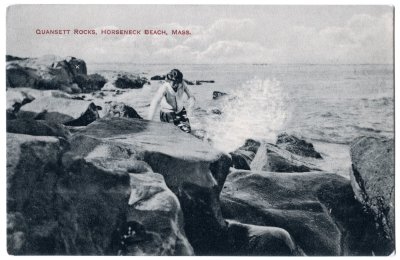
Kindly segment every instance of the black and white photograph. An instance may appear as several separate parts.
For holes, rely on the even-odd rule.
[[[6,254],[16,256],[396,256],[395,207],[395,154],[394,5],[285,5],[137,4],[16,4],[4,7],[6,26],[5,66],[6,128],[5,198]]]

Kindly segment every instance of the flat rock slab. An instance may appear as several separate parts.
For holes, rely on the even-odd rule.
[[[216,161],[223,153],[216,150],[206,143],[201,141],[189,134],[183,132],[176,127],[170,124],[144,120],[134,119],[112,118],[110,119],[100,119],[80,131],[76,133],[97,138],[127,144],[134,145],[147,151],[159,152],[169,156],[179,158],[190,161]]]
[[[99,116],[97,110],[97,106],[93,103],[88,101],[63,98],[46,97],[42,97],[36,99],[30,103],[27,104],[22,107],[21,108],[19,113],[24,114],[30,115],[36,119],[46,120],[70,125],[79,126],[86,125],[96,120]]]

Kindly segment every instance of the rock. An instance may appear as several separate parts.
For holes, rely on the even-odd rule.
[[[22,58],[10,55],[6,55],[6,62],[10,61],[19,60],[24,60],[28,58]]]
[[[260,171],[285,172],[302,172],[319,171],[316,165],[302,157],[291,153],[275,145],[269,143],[256,141],[257,140],[248,139],[243,146],[239,148],[235,151],[230,153],[232,157],[233,167],[237,169]]]
[[[320,171],[317,166],[305,160],[300,156],[291,153],[272,144],[267,143],[263,142],[259,148],[255,156],[250,165],[250,170],[260,171],[283,172],[301,172]]]
[[[77,134],[71,140],[71,150],[64,154],[62,161],[64,166],[71,171],[91,172],[94,177],[103,171],[116,176],[121,176],[129,175],[130,191],[126,194],[130,196],[126,203],[126,208],[123,212],[123,218],[118,225],[114,225],[109,242],[108,254],[114,255],[118,254],[127,255],[193,255],[192,247],[188,242],[183,229],[183,215],[177,198],[167,187],[162,176],[153,172],[150,166],[143,161],[137,160],[137,154],[131,147],[115,142],[111,142]],[[115,189],[119,190],[118,186],[110,185],[109,189]]]
[[[27,87],[39,89],[57,89],[62,85],[69,85],[73,83],[73,78],[78,72],[73,65],[65,59],[54,56],[44,56],[39,58],[32,58],[21,60],[15,60],[7,62],[7,87]],[[77,64],[79,63],[81,67],[86,67],[83,61],[72,58],[70,60]]]
[[[102,76],[98,74],[84,75],[86,74],[80,74],[76,76],[74,80],[82,91],[82,92],[87,93],[99,90],[105,85],[106,81],[106,79]]]
[[[7,109],[9,109],[13,112],[18,112],[22,106],[33,101],[36,98],[28,93],[29,92],[23,91],[18,91],[8,90],[6,96],[7,94]]]
[[[129,202],[130,207],[127,218],[127,223],[133,224],[131,229],[135,232],[126,241],[125,255],[193,255],[193,250],[186,237],[183,228],[183,216],[178,199],[168,188],[165,183],[162,175],[154,173],[148,173],[144,174],[130,174],[131,192]],[[129,239],[133,239],[134,243],[129,243]],[[125,230],[129,232],[129,227]]]
[[[230,154],[232,158],[232,164],[234,168],[239,169],[250,170],[250,166],[259,148],[261,143],[257,141],[250,139],[248,139],[243,146],[242,146],[235,151],[230,153]]]
[[[20,111],[22,106],[31,102],[36,99],[43,100],[43,98],[47,98],[47,99],[51,100],[56,97],[58,102],[58,98],[84,100],[80,97],[75,97],[68,94],[64,92],[57,90],[40,90],[28,88],[10,88],[6,91],[7,105],[7,120],[19,118],[31,119],[37,116],[37,113],[26,111]],[[69,116],[66,120],[70,120]]]
[[[38,58],[25,58],[27,59],[13,58],[8,60],[6,70],[6,82],[7,88],[17,88],[21,87],[39,89],[45,90],[56,89],[64,91],[68,93],[73,93],[88,92],[99,89],[105,84],[105,79],[101,76],[97,74],[91,75],[87,75],[86,63],[82,60],[72,57],[62,58],[48,55]]]
[[[226,230],[226,225],[221,213],[219,201],[219,195],[231,164],[230,158],[226,155],[215,150],[209,145],[188,134],[181,131],[173,125],[136,119],[116,118],[99,119],[74,135],[88,137],[107,142],[116,142],[121,147],[127,147],[131,154],[135,155],[137,160],[142,160],[149,164],[154,172],[160,173],[164,178],[167,185],[178,198],[182,208],[185,220],[185,231],[190,243],[193,247],[196,255],[212,254],[221,250],[221,237]]]
[[[191,81],[184,79],[182,80],[188,85],[194,85],[196,84]]]
[[[211,113],[215,114],[220,115],[222,114],[221,110],[220,110],[216,108],[214,109],[213,110],[212,108]]]
[[[395,249],[395,215],[394,211],[395,201],[395,197],[394,193],[395,187],[394,154],[394,143],[393,139],[380,138],[374,137],[362,137],[356,139],[351,145],[350,149],[352,165],[352,184],[357,197],[374,217],[376,224],[376,232],[378,236],[376,240],[377,244],[374,249],[375,254],[380,255],[390,255]]]
[[[69,56],[64,60],[59,63],[61,64],[57,65],[62,67],[64,66],[68,66],[74,76],[81,75],[86,75],[87,73],[87,69],[86,64],[83,60],[73,57]]]
[[[54,190],[59,171],[58,160],[61,155],[63,148],[59,140],[54,137],[24,135],[7,133],[7,214],[7,238],[8,242],[7,249],[9,254],[28,255],[46,254],[47,255],[56,254],[57,248],[55,244],[56,239],[62,241],[59,226],[55,224],[54,213],[58,210],[62,210],[69,206],[59,204],[60,208],[54,208]],[[63,243],[58,243],[59,248],[64,247]]]
[[[106,104],[106,111],[104,117],[116,117],[135,118],[142,119],[142,118],[135,110],[135,109],[121,102],[113,102],[115,101]]]
[[[39,82],[40,78],[39,75],[37,75],[35,70],[30,68],[24,68],[17,64],[13,64],[11,65],[7,65],[6,70],[6,84],[7,88],[23,87],[32,88],[32,87],[39,88]]]
[[[197,83],[201,83],[199,84],[204,83],[215,83],[215,81],[213,80],[197,80],[196,83],[197,86]]]
[[[100,92],[94,92],[93,91],[92,96],[99,99],[105,99],[103,98],[107,95],[102,91],[98,91]]]
[[[17,212],[7,213],[7,253],[15,255],[22,255],[25,249],[26,239],[27,227],[26,222],[24,217],[21,213]]]
[[[165,80],[165,76],[164,75],[162,76],[156,75],[152,77],[151,76],[150,80]]]
[[[71,99],[47,97],[43,97],[41,98],[35,99],[35,101],[23,106],[21,109],[22,114],[18,113],[17,117],[29,117],[34,118],[37,120],[43,120],[55,122],[70,126],[82,126],[87,125],[96,120],[99,116],[97,107],[94,103],[87,101],[75,100]]]
[[[116,86],[115,87],[123,89],[133,89],[142,88],[145,83],[147,83],[147,79],[143,77],[138,76],[129,74],[125,74],[118,77],[117,78],[114,84]]]
[[[71,95],[62,91],[56,90],[40,90],[29,88],[9,88],[6,93],[7,97],[7,104],[20,100],[24,99],[26,97],[30,97],[28,98],[33,100],[32,101],[35,99],[46,97],[63,98],[68,99],[72,99],[74,96]]]
[[[294,154],[299,155],[305,157],[310,157],[319,159],[323,159],[320,153],[316,152],[312,144],[300,139],[295,136],[286,134],[287,133],[283,133],[279,135],[278,134],[277,143],[276,141],[277,146],[290,152]]]
[[[16,115],[12,109],[7,109],[6,112],[6,120],[12,120],[17,118]]]
[[[71,143],[61,142],[55,137],[14,134],[8,133],[7,139],[7,247],[9,254],[18,255],[115,255],[119,254],[132,255],[193,255],[193,250],[186,237],[183,228],[183,215],[177,198],[167,187],[162,176],[153,172],[147,163],[134,159],[137,155],[117,142],[113,143],[79,135],[71,138]]]
[[[69,130],[65,126],[53,122],[49,122],[40,120],[26,119],[17,119],[15,120],[7,120],[6,128],[8,133],[14,133],[30,135],[41,136],[51,136],[62,137],[66,139],[70,136]]]
[[[85,100],[86,96],[84,95],[80,96],[77,96],[71,97],[72,99],[77,100]]]
[[[260,226],[244,224],[230,220],[228,222],[228,238],[229,244],[228,246],[229,250],[228,255],[239,256],[295,256],[304,255],[301,249],[297,248],[290,235],[286,230],[280,228]]]
[[[364,212],[361,204],[354,197],[354,193],[351,187],[350,181],[338,175],[325,172],[293,173],[287,174],[238,170],[230,173],[227,178],[221,196],[223,216],[243,223],[261,226],[269,226],[281,228],[287,231],[301,250],[306,254],[316,256],[328,255],[332,256],[343,255],[372,255],[375,231],[373,218]]]
[[[213,91],[213,99],[217,99],[223,96],[227,95],[227,93],[217,91]]]

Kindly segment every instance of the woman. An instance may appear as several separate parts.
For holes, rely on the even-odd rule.
[[[160,112],[160,121],[165,122],[173,123],[177,126],[182,130],[188,133],[191,131],[190,123],[187,114],[185,107],[183,105],[185,93],[189,100],[189,113],[194,105],[195,99],[187,87],[183,80],[183,75],[178,69],[174,69],[166,75],[166,81],[160,88],[155,95],[152,101],[150,106],[148,119],[151,120],[153,119],[156,109],[160,103],[161,107]]]

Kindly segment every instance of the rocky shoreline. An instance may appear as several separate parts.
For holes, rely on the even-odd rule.
[[[248,139],[239,149],[228,154],[216,150],[209,143],[194,135],[186,134],[170,124],[145,120],[131,107],[119,102],[97,104],[90,99],[91,94],[109,91],[115,95],[118,89],[143,87],[149,80],[134,75],[118,74],[110,79],[98,74],[88,75],[85,61],[71,57],[66,59],[51,57],[35,59],[7,56],[7,250],[11,255],[252,255],[271,256],[292,255],[329,256],[348,255],[355,256],[390,255],[394,250],[394,141],[382,138],[360,137],[351,144],[352,171],[350,180],[320,168],[317,162],[324,159],[308,141],[283,133],[279,136],[276,143]],[[225,95],[217,93],[214,98]]]

